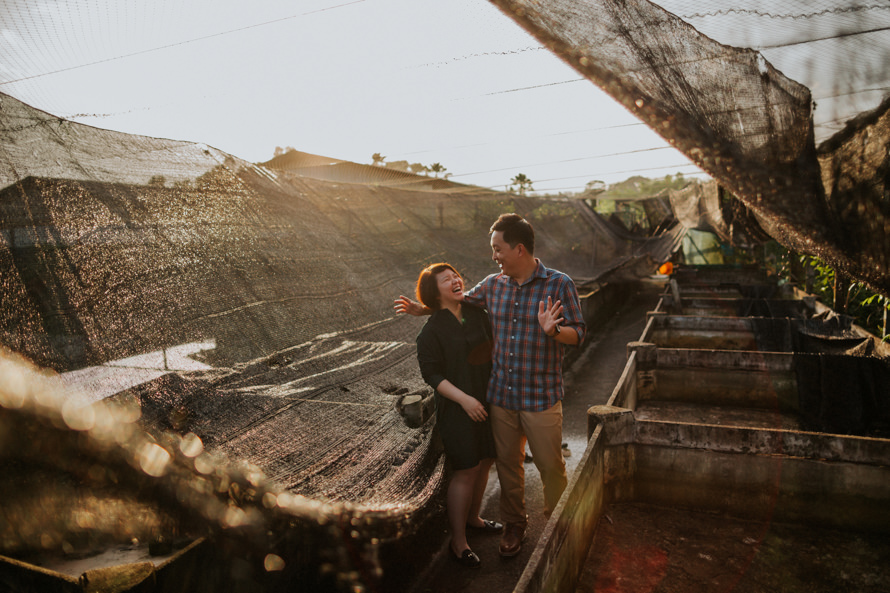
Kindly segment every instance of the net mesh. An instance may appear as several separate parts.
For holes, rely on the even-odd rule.
[[[347,581],[360,580],[355,567],[375,563],[368,543],[411,531],[432,508],[445,471],[428,414],[409,421],[408,398],[429,396],[413,361],[413,340],[423,320],[392,316],[392,297],[410,292],[419,269],[434,261],[450,261],[473,283],[493,271],[486,232],[499,213],[515,211],[532,220],[538,235],[537,256],[574,277],[583,293],[599,284],[649,272],[676,248],[685,228],[709,228],[741,245],[763,241],[763,231],[796,251],[818,256],[846,275],[890,296],[887,179],[888,109],[888,8],[880,4],[763,1],[750,9],[722,0],[707,5],[685,1],[493,0],[502,10],[713,176],[716,182],[668,197],[684,224],[669,226],[664,196],[645,205],[652,233],[641,237],[600,218],[582,201],[497,193],[341,161],[288,153],[260,167],[205,145],[129,135],[73,124],[0,94],[0,315],[4,350],[0,408],[5,524],[0,536],[4,553],[69,552],[160,533],[236,535],[308,567],[334,566]],[[361,542],[357,555],[346,543]]]
[[[446,472],[427,405],[431,394],[416,368],[414,339],[424,320],[392,314],[393,297],[412,293],[418,271],[435,260],[452,262],[472,285],[493,271],[487,230],[500,213],[516,211],[529,219],[537,230],[536,256],[575,277],[581,292],[640,273],[650,274],[676,248],[684,228],[661,221],[659,230],[642,237],[611,226],[581,200],[541,198],[484,191],[457,184],[406,184],[403,176],[374,177],[380,167],[358,166],[359,183],[343,168],[335,181],[311,178],[281,162],[259,167],[203,145],[119,134],[61,121],[4,95],[0,152],[5,185],[0,200],[3,338],[10,360],[21,355],[41,370],[16,370],[21,379],[4,385],[2,462],[12,474],[40,484],[24,490],[7,483],[15,521],[1,534],[3,551],[25,556],[40,551],[68,551],[155,533],[216,534],[241,530],[265,545],[290,539],[296,521],[304,543],[314,537],[344,575],[372,560],[341,555],[343,541],[388,541],[415,530],[432,511]],[[121,432],[109,428],[118,409],[129,416]],[[316,566],[317,556],[301,552],[300,566]],[[182,443],[198,443],[200,454],[186,455]],[[39,479],[31,472],[38,459],[43,469]],[[81,516],[83,525],[60,519]]]
[[[834,2],[762,2],[751,8],[721,2],[709,4],[706,13],[685,2],[667,0],[656,5],[645,0],[614,2],[594,0],[493,0],[495,4],[592,82],[598,85],[691,159],[741,201],[769,235],[795,251],[820,257],[846,276],[863,282],[884,295],[890,294],[890,246],[886,179],[887,103],[856,101],[856,95],[882,96],[887,87],[887,57],[890,53],[887,6]],[[820,143],[817,151],[814,121],[814,98],[810,87],[829,92],[827,98],[833,120],[820,119]],[[844,129],[827,139],[825,130],[838,121],[845,123]],[[780,72],[765,55],[783,64]]]

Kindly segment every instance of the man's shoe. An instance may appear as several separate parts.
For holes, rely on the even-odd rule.
[[[523,540],[525,539],[527,523],[507,523],[505,529],[504,533],[499,546],[499,554],[503,557],[513,557],[519,554]]]

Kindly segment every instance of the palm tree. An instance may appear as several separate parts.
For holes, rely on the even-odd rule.
[[[583,195],[588,196],[594,196],[605,192],[607,188],[605,182],[598,180],[592,180],[587,183],[584,190]]]
[[[372,164],[376,166],[378,166],[376,165],[382,166],[384,161],[387,158],[379,153],[374,153],[372,156]]]
[[[520,195],[525,195],[526,191],[533,191],[532,182],[524,173],[518,173],[511,181],[511,187],[516,187]]]
[[[436,178],[438,174],[443,172],[447,170],[447,168],[441,165],[441,164],[437,162],[430,165],[429,168],[430,171],[434,172]]]

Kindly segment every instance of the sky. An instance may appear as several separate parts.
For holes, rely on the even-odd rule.
[[[0,91],[55,115],[92,126],[148,136],[205,143],[253,163],[269,160],[278,146],[370,165],[374,152],[391,161],[443,165],[455,181],[503,190],[518,173],[527,175],[538,192],[576,192],[595,179],[611,184],[635,175],[658,177],[677,173],[704,178],[704,174],[625,109],[544,48],[514,22],[485,0],[321,0],[236,2],[227,0],[5,0],[0,5]]]

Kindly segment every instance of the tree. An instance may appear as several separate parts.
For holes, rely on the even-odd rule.
[[[592,180],[585,185],[585,189],[582,195],[589,197],[597,195],[606,191],[606,185],[604,181],[598,180]]]
[[[424,174],[431,169],[421,163],[413,163],[408,166],[408,168],[412,173],[417,174]]]
[[[439,173],[443,173],[448,169],[437,162],[430,165],[429,168],[430,171],[434,172],[435,177],[439,177]]]
[[[520,173],[511,179],[511,183],[510,188],[515,187],[520,195],[525,195],[526,191],[533,191],[532,182],[525,174]]]
[[[386,168],[392,169],[405,172],[409,172],[409,165],[408,161],[404,160],[394,161],[390,162],[385,165]]]
[[[376,166],[382,166],[386,158],[386,157],[382,155],[379,153],[374,153],[372,156],[372,164]]]

